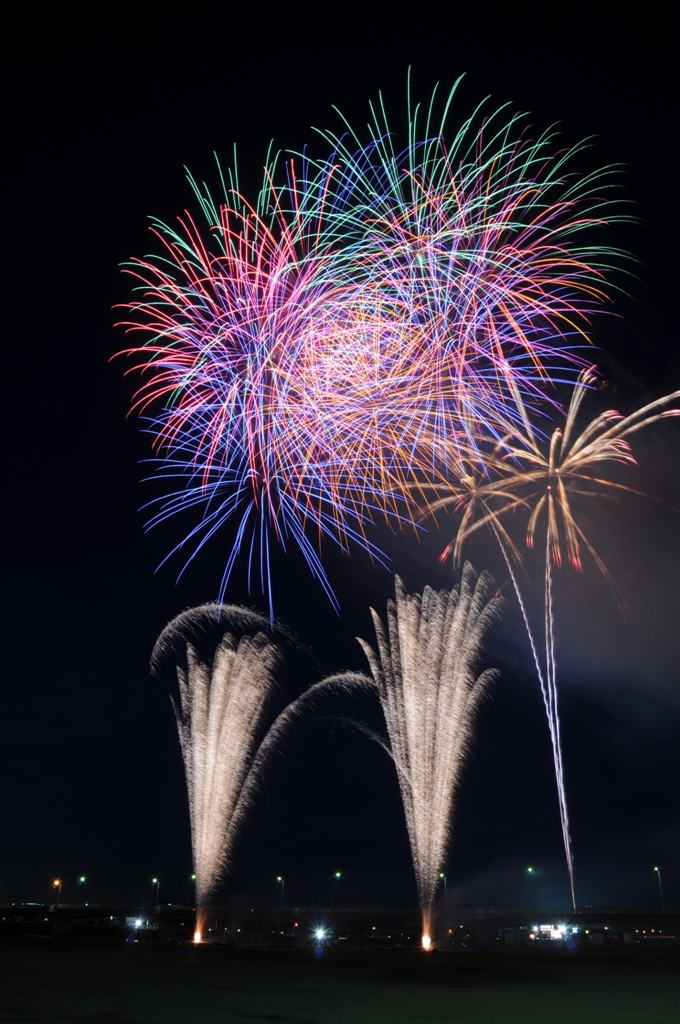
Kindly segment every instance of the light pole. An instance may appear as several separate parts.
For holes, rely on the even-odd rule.
[[[335,888],[336,880],[339,880],[341,877],[341,872],[336,871],[333,875],[332,882],[332,909],[334,909],[335,901]]]
[[[662,887],[661,874],[659,867],[658,866],[653,869],[657,874],[660,892],[661,904],[661,908],[665,910],[665,907]]]
[[[58,888],[56,904],[58,907],[60,900],[62,885],[62,880],[57,878],[52,882],[52,888]]]
[[[160,879],[158,877],[154,877],[155,878],[152,878],[151,882],[156,885],[156,901],[155,905],[158,905]]]
[[[86,876],[79,876],[78,881],[77,883],[79,887],[85,884],[86,880]]]
[[[192,873],[188,879],[187,885],[186,900],[186,904],[189,905],[189,892],[191,883],[196,881],[196,874]]]
[[[285,880],[283,876],[277,876],[277,881],[281,886],[281,906],[283,909],[284,903],[284,890]]]
[[[439,878],[443,880],[444,888],[444,909],[447,910],[447,877],[445,872],[439,872]]]

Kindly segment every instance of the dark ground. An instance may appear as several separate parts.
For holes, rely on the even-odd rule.
[[[236,950],[214,947],[136,945],[30,940],[0,944],[0,1021],[87,1024],[175,1024],[227,1024],[244,1021],[312,1024],[444,1022],[448,1024],[531,1024],[535,1022],[675,1024],[680,1020],[680,958],[675,951],[632,951],[559,953],[538,951],[444,952],[429,955],[413,952],[325,952],[321,959],[310,951]]]

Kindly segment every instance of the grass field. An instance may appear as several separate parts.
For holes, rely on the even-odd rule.
[[[605,1024],[678,1024],[680,1020],[680,953],[673,951],[628,951],[568,952],[516,951],[423,953],[390,951],[361,952],[273,950],[237,950],[220,947],[136,945],[79,940],[29,939],[0,943],[0,1021],[86,1024],[231,1024],[235,1022],[298,1024],[415,1024],[420,1021],[453,1024]]]

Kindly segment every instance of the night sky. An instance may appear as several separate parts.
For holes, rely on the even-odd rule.
[[[136,7],[97,8],[97,21],[76,21],[57,7],[44,22],[34,13],[14,22],[6,36],[3,139],[10,178],[4,189],[3,506],[0,901],[48,901],[52,877],[64,877],[63,899],[147,901],[159,875],[162,899],[185,900],[191,859],[183,773],[167,685],[150,677],[149,656],[158,632],[181,609],[215,598],[232,537],[227,529],[176,585],[180,561],[155,569],[181,534],[178,524],[144,535],[148,442],[127,412],[134,383],[111,356],[125,344],[112,307],[131,294],[118,265],[151,249],[147,216],[171,221],[193,202],[182,166],[217,187],[213,150],[227,162],[236,142],[247,192],[255,189],[269,141],[295,149],[312,139],[311,126],[334,126],[333,103],[360,125],[381,88],[394,125],[403,117],[408,65],[419,97],[466,74],[457,105],[462,118],[486,95],[529,111],[538,131],[559,121],[567,143],[596,136],[582,165],[624,164],[624,192],[638,221],[612,233],[638,260],[612,316],[596,320],[593,335],[608,389],[591,400],[591,412],[614,404],[626,412],[680,386],[677,322],[675,87],[669,24],[581,20],[554,24],[457,14],[455,5],[417,4],[407,20],[392,5],[334,9],[296,8],[215,15],[213,7],[159,11],[153,23]],[[658,905],[655,864],[662,868],[667,905],[680,903],[680,673],[680,426],[671,420],[635,441],[639,464],[627,481],[658,499],[591,505],[583,524],[627,598],[625,618],[592,563],[580,577],[562,570],[558,579],[558,679],[579,903],[598,906]],[[363,905],[416,904],[416,893],[396,777],[383,752],[337,724],[311,722],[298,728],[272,765],[221,895],[242,905],[277,902],[276,874],[285,875],[287,903],[329,903],[332,872],[343,871],[337,901]],[[486,655],[503,673],[482,713],[459,804],[448,874],[450,902],[465,906],[569,903],[547,726],[519,615],[507,587],[508,605]],[[337,617],[297,554],[275,555],[274,596],[277,615],[315,656],[285,670],[281,686],[290,698],[326,673],[365,667],[355,635],[371,640],[370,604],[383,613],[393,577],[358,551],[347,557],[326,545],[322,557],[342,607]],[[415,541],[377,527],[373,535],[411,589],[454,584],[452,568],[437,561],[456,526],[452,518]],[[226,598],[266,611],[266,602],[238,568]],[[468,552],[474,565],[507,579],[492,543],[479,539]],[[376,709],[369,699],[352,709],[377,723]]]

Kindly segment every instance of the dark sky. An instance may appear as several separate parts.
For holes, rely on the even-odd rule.
[[[3,139],[9,176],[4,191],[4,548],[2,586],[2,655],[0,900],[46,900],[52,876],[65,877],[64,899],[76,898],[74,878],[87,874],[87,899],[146,900],[157,873],[166,899],[184,899],[191,862],[182,766],[166,688],[151,678],[147,665],[155,638],[168,620],[187,606],[215,598],[229,537],[226,533],[175,586],[177,562],[154,572],[176,535],[171,528],[144,536],[142,466],[149,448],[127,413],[132,385],[112,356],[124,343],[111,307],[130,295],[118,264],[148,250],[147,215],[172,220],[191,200],[182,165],[214,182],[213,150],[228,158],[236,142],[247,178],[255,182],[270,139],[296,149],[312,137],[310,126],[332,124],[335,103],[357,124],[381,88],[396,122],[403,111],[407,66],[412,65],[415,91],[426,98],[437,80],[447,89],[462,71],[461,113],[487,95],[529,111],[538,129],[559,121],[569,143],[594,134],[593,164],[625,164],[625,188],[639,221],[618,236],[639,262],[613,317],[594,326],[611,401],[628,410],[680,386],[677,329],[675,74],[670,50],[671,28],[660,21],[592,21],[564,8],[564,23],[462,14],[457,5],[422,3],[406,18],[393,6],[258,9],[216,15],[213,5],[147,18],[136,6],[98,7],[96,20],[72,20],[58,8],[43,22],[35,11],[15,20],[6,35]],[[680,432],[672,422],[639,439],[630,483],[660,500],[592,507],[584,523],[628,600],[625,619],[592,566],[579,578],[562,572],[558,580],[558,666],[579,901],[591,905],[656,904],[654,865],[661,865],[668,903],[680,903],[679,656],[680,503]],[[342,900],[368,904],[415,903],[415,889],[396,781],[386,757],[365,739],[326,723],[302,725],[275,763],[240,844],[224,896],[247,903],[277,900],[275,875],[284,873],[290,901],[328,902],[332,872],[343,870]],[[462,905],[567,903],[568,894],[545,718],[516,607],[510,602],[488,657],[504,671],[482,715],[462,794],[449,867],[449,895]],[[318,658],[299,674],[289,669],[283,684],[290,696],[324,672],[364,667],[355,636],[371,637],[368,606],[384,610],[392,576],[356,553],[349,559],[327,548],[324,562],[342,604],[337,617],[297,557],[276,558],[276,611]],[[452,585],[452,571],[436,561],[454,526],[452,521],[420,542],[375,532],[410,588]],[[227,598],[266,610],[262,597],[236,577]],[[472,549],[472,562],[506,577],[490,544]]]

